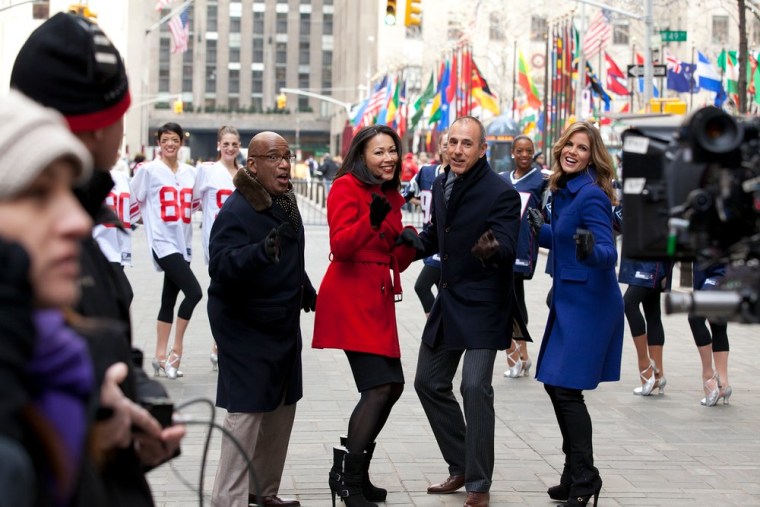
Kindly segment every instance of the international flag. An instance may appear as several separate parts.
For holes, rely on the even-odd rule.
[[[471,60],[472,70],[472,95],[479,104],[481,108],[489,111],[496,115],[500,114],[500,109],[495,95],[490,89],[485,79],[480,72],[474,60]]]
[[[638,80],[638,91],[640,94],[644,92],[644,77],[639,77]],[[636,64],[642,66],[644,65],[644,59],[643,55],[637,52],[635,56],[636,60]],[[652,83],[653,89],[653,94],[654,98],[659,98],[659,90],[656,86],[653,79]]]
[[[160,11],[169,6],[174,0],[157,0],[155,8],[156,11]]]
[[[665,57],[667,68],[667,89],[673,90],[680,93],[697,92],[698,88],[694,80],[693,75],[696,67],[694,64],[683,62],[671,54],[666,52]]]
[[[618,95],[627,96],[629,92],[626,86],[626,77],[618,66],[607,52],[605,50],[604,55],[607,65],[607,70],[606,79],[607,89]]]
[[[595,56],[601,51],[603,46],[611,39],[612,31],[612,27],[610,23],[611,17],[611,12],[606,9],[602,9],[591,22],[585,34],[584,34],[582,47],[586,58],[591,58]]]
[[[376,116],[374,123],[379,124],[385,124],[386,122],[389,105],[393,98],[394,92],[394,88],[396,85],[395,78],[392,78],[387,81],[387,83],[385,91],[384,100],[381,105],[379,111]]]
[[[586,60],[586,82],[590,89],[593,95],[599,96],[604,103],[604,110],[609,111],[610,109],[611,99],[602,86],[593,70],[590,63]]]
[[[427,85],[419,98],[415,101],[414,106],[415,111],[411,119],[409,128],[413,131],[419,122],[429,101],[435,96],[435,85],[434,74],[431,70],[430,78]]]
[[[726,88],[728,96],[730,96],[734,103],[738,106],[739,102],[738,89],[738,77],[739,73],[738,68],[738,56],[736,51],[727,51],[723,50],[720,54],[717,60],[717,65],[723,72],[726,79]]]
[[[407,86],[406,80],[404,80],[403,84],[400,88],[399,99],[399,109],[397,117],[397,131],[400,137],[403,137],[405,135],[407,128],[407,119],[408,111],[406,91]]]
[[[720,76],[708,57],[699,51],[697,51],[697,61],[695,74],[695,78],[699,87],[704,90],[710,91],[716,93],[714,105],[721,108],[726,97],[726,93]]]
[[[440,131],[448,129],[450,122],[450,99],[449,95],[451,76],[451,68],[450,63],[447,59],[445,70],[442,77],[441,88],[440,119],[435,130]]]
[[[394,79],[395,83],[394,90],[387,105],[387,109],[386,114],[384,119],[381,117],[378,122],[384,123],[389,126],[393,126],[394,122],[396,122],[396,118],[399,107],[400,96],[399,95],[401,85],[398,79]]]
[[[526,95],[526,99],[531,107],[537,110],[541,108],[541,101],[538,95],[538,91],[530,76],[530,70],[521,50],[518,50],[518,82]]]
[[[189,11],[187,7],[169,21],[168,26],[174,45],[171,53],[182,53],[188,50],[189,30]]]
[[[435,94],[432,100],[431,110],[428,124],[432,124],[440,120],[441,114],[442,91],[442,87],[445,71],[446,73],[446,63],[442,60],[438,75],[438,80]]]

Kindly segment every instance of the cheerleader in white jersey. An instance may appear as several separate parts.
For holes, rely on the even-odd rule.
[[[131,265],[131,251],[130,214],[130,179],[128,174],[115,168],[109,172],[115,184],[106,198],[105,203],[115,214],[120,223],[108,222],[94,226],[93,235],[106,258],[112,264],[124,287],[129,290],[129,303],[131,303],[133,293],[129,282],[123,270],[123,266]]]
[[[214,164],[203,164],[200,168],[196,178],[193,193],[193,200],[202,209],[202,241],[204,252],[205,264],[209,265],[209,240],[213,223],[225,200],[234,192],[233,177],[239,168],[237,164],[237,158],[240,152],[240,137],[237,129],[231,126],[222,126],[218,132],[218,147],[219,159]],[[210,357],[213,368],[217,368],[218,359],[216,343],[214,343]]]
[[[162,158],[140,166],[136,171],[131,184],[131,195],[142,217],[151,254],[158,271],[164,271],[164,281],[160,308],[157,321],[157,343],[153,366],[155,376],[163,370],[168,378],[173,379],[182,376],[178,369],[183,351],[183,341],[185,332],[194,309],[202,297],[202,290],[190,267],[192,239],[191,217],[196,169],[178,161],[178,155],[184,136],[182,128],[175,123],[167,123],[158,129],[157,136]],[[174,308],[180,289],[185,296],[179,307],[173,345],[167,355],[168,343],[173,321]],[[132,211],[137,211],[134,205]]]

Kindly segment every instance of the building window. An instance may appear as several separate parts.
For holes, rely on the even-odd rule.
[[[325,13],[323,17],[323,35],[333,35],[333,13]]]
[[[276,43],[276,57],[275,62],[278,64],[287,64],[287,44],[283,42]]]
[[[39,0],[33,4],[33,19],[40,19],[44,20],[49,18],[49,0]]]
[[[261,96],[253,96],[252,99],[252,104],[251,104],[254,111],[263,111],[263,97]]]
[[[229,44],[229,62],[240,62],[240,53],[241,35],[238,31],[233,33],[229,33],[228,46]]]
[[[170,64],[170,46],[171,44],[169,38],[161,37],[160,41],[159,56],[159,73],[158,92],[169,92]]]
[[[252,62],[259,63],[263,63],[264,57],[264,42],[263,38],[257,38],[259,37],[253,39],[253,49]]]
[[[547,35],[547,18],[540,16],[531,16],[531,41],[543,41]]]
[[[613,25],[613,44],[618,45],[629,45],[629,38],[630,29],[629,25],[626,21],[625,23],[617,23]]]
[[[505,35],[502,26],[502,20],[501,16],[499,12],[491,12],[489,16],[489,40],[505,40]]]
[[[323,0],[323,5],[328,5],[332,6],[333,4],[333,0]]]
[[[233,112],[235,112],[239,110],[240,106],[239,101],[239,97],[235,96],[230,96],[228,99],[228,111]]]
[[[729,23],[729,16],[716,16],[718,15],[712,17],[712,36],[711,40],[713,44],[723,44],[728,41]]]
[[[229,90],[228,90],[230,94],[238,94],[240,91],[240,71],[236,69],[230,69],[229,72]]]
[[[207,93],[216,93],[216,73],[217,51],[217,40],[206,40],[206,83],[205,88]]]
[[[310,62],[310,46],[308,42],[301,42],[299,45],[299,65],[308,65]]]
[[[263,71],[252,71],[252,94],[259,94],[263,93]]]
[[[309,74],[299,74],[298,87],[302,90],[308,90],[310,83],[310,78]],[[298,111],[308,111],[309,107],[309,97],[299,95],[298,102]]]
[[[299,34],[302,39],[304,38],[308,39],[308,37],[311,33],[311,13],[301,13],[300,16]]]
[[[253,33],[257,35],[262,35],[263,37],[264,31],[264,12],[253,11]]]
[[[188,43],[188,50],[183,54],[182,73],[182,92],[192,92],[193,88],[193,71],[194,67],[193,50],[193,38],[189,36]]]
[[[207,7],[207,31],[214,32],[218,31],[218,8],[216,4],[208,4]]]
[[[464,35],[462,31],[459,23],[449,18],[447,29],[447,41],[459,41]]]
[[[276,33],[287,33],[288,27],[288,13],[281,13],[277,12],[276,15]]]
[[[230,32],[234,32],[239,33],[241,29],[241,18],[239,17],[231,17],[230,20]]]
[[[327,95],[332,95],[332,65],[333,55],[332,51],[323,51],[322,56],[322,74],[321,93]]]

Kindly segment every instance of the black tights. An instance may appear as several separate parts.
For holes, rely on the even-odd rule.
[[[644,287],[629,285],[624,295],[625,313],[633,338],[646,334],[648,346],[664,346],[664,331],[661,317],[660,300],[661,291],[654,289]],[[642,315],[640,307],[643,307],[644,314]]]
[[[349,453],[362,453],[370,443],[374,442],[387,421],[393,406],[399,399],[404,389],[404,384],[398,383],[390,383],[374,387],[363,391],[359,400],[349,420],[347,446]]]

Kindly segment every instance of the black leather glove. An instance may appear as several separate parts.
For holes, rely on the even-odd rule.
[[[490,228],[488,230],[484,232],[471,249],[471,253],[476,257],[482,261],[486,261],[496,253],[498,252],[500,246],[498,241]]]
[[[276,228],[272,228],[266,237],[264,245],[266,255],[275,263],[279,263],[281,236],[287,227],[290,225],[286,222]]]
[[[539,234],[541,228],[545,222],[543,215],[539,209],[533,208],[529,208],[526,210],[528,223],[535,237]]]
[[[379,228],[385,218],[392,209],[390,204],[385,197],[376,193],[372,193],[372,200],[370,204],[370,211],[369,218],[371,226],[376,229]]]
[[[394,244],[395,246],[404,245],[410,246],[419,252],[424,251],[424,246],[417,233],[414,229],[408,227],[403,229],[401,233],[396,240]]]
[[[577,228],[574,237],[576,244],[576,256],[577,260],[583,260],[592,252],[595,244],[595,240],[592,232],[585,229]]]
[[[314,292],[310,294],[304,294],[302,304],[302,308],[307,314],[311,311],[315,311],[316,309],[317,294],[318,293]]]

